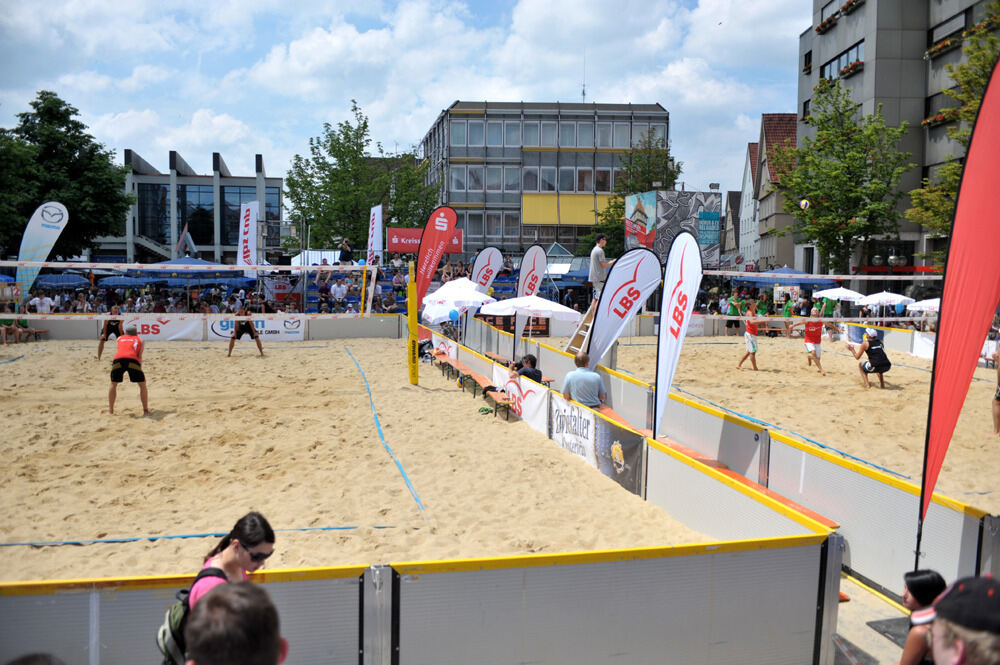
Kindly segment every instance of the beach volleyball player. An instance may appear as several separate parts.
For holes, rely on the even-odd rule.
[[[231,356],[236,340],[242,338],[244,334],[249,334],[256,344],[261,356],[264,355],[260,338],[254,326],[253,320],[237,321],[230,339],[227,357]],[[237,316],[243,317],[248,316],[247,308],[242,303],[238,309]]]
[[[138,384],[144,417],[149,415],[146,381],[141,365],[143,352],[143,341],[138,337],[136,326],[131,324],[125,327],[125,334],[116,338],[117,349],[110,373],[109,404],[108,414],[113,415],[117,392],[117,387],[127,372],[130,382]]]
[[[114,334],[116,339],[122,337],[124,333],[122,329],[123,323],[122,318],[107,318],[104,322],[99,340],[99,344],[97,354],[97,359],[100,360],[102,355],[103,349],[106,341],[110,340],[110,335]],[[110,312],[110,317],[116,317],[120,316],[120,307],[117,305],[113,305]]]

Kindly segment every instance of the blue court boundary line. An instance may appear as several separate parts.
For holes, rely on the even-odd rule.
[[[11,363],[24,357],[24,354],[23,354],[13,358],[1,361],[0,360],[0,364],[6,364]]]
[[[401,463],[385,439],[375,407],[369,383],[365,374],[359,363],[349,348],[345,346],[345,350],[353,361],[361,374],[365,384],[369,399],[373,416],[381,442],[388,453],[395,463],[401,474],[422,515],[425,509],[419,496],[407,475]]]
[[[205,533],[149,536],[96,539],[90,539],[55,541],[5,542],[0,542],[0,547],[13,546],[46,546],[125,543],[131,542],[146,541],[154,542],[162,540],[220,537],[226,536],[229,532],[209,532]],[[351,526],[337,526],[292,528],[274,529],[275,532],[339,531],[357,530],[363,527],[355,525]],[[370,528],[379,530],[396,528],[393,526],[375,525]]]
[[[842,456],[897,477],[909,480],[913,479],[909,476],[892,470],[873,463],[812,439],[792,430],[787,429],[777,425],[727,408],[708,399],[680,388],[672,384],[672,390],[688,395],[706,403],[720,410],[765,427],[786,432],[826,450],[835,452]],[[615,371],[621,371],[636,376],[631,372],[621,368]]]

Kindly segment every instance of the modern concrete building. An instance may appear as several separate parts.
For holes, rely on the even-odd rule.
[[[941,91],[954,85],[945,67],[963,61],[961,33],[979,29],[997,30],[997,23],[981,25],[986,16],[986,0],[813,0],[813,24],[800,35],[798,96],[799,142],[813,130],[801,120],[808,116],[813,90],[820,79],[839,79],[865,114],[873,113],[880,104],[887,124],[896,126],[905,121],[910,128],[900,147],[917,166],[902,177],[899,188],[907,192],[920,186],[923,177],[933,177],[936,168],[950,156],[962,157],[964,149],[947,137],[948,117],[934,119],[941,110],[957,105]],[[904,269],[924,262],[915,255],[933,249],[937,241],[926,234],[921,227],[903,219],[898,236],[873,243],[867,256],[856,256],[862,272],[888,271],[887,257],[896,256],[895,266]],[[800,248],[795,267],[808,258]],[[911,207],[909,197],[903,198],[899,210]]]
[[[758,204],[759,255],[755,262],[757,271],[764,271],[785,266],[793,267],[795,250],[793,235],[785,230],[794,223],[794,218],[783,210],[784,195],[771,184],[776,177],[774,160],[776,150],[781,146],[796,145],[796,113],[774,113],[762,115],[754,183],[754,197]]]
[[[556,242],[572,250],[591,229],[611,195],[622,163],[645,135],[668,140],[669,114],[660,104],[625,104],[486,102],[456,101],[440,114],[421,142],[422,156],[430,162],[429,180],[440,186],[440,203],[453,207],[458,214],[458,226],[464,230],[465,251],[473,252],[489,243],[516,252],[536,242],[546,244]]]
[[[759,253],[758,203],[755,193],[755,187],[757,172],[758,142],[752,142],[747,145],[740,195],[738,252],[742,255],[744,269],[753,269],[758,261]]]
[[[233,177],[220,153],[213,153],[213,173],[197,174],[176,151],[170,151],[168,171],[160,172],[132,150],[125,149],[124,162],[127,169],[125,190],[137,200],[128,212],[125,236],[98,238],[99,247],[94,253],[94,260],[141,262],[160,262],[185,254],[178,244],[186,225],[196,248],[192,256],[223,263],[235,263],[241,206],[244,202],[259,201],[258,246],[262,258],[277,264],[280,254],[281,219],[283,179],[266,177],[262,155],[256,155],[254,175]]]

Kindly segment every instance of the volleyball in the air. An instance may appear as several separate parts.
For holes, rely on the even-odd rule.
[[[807,210],[810,206],[810,202],[806,199],[802,199],[799,204],[800,209],[805,210]]]

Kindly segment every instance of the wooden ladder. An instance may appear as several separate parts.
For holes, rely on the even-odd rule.
[[[575,354],[584,349],[588,346],[591,329],[598,303],[597,299],[592,301],[590,306],[577,329],[564,350],[569,353]]]

